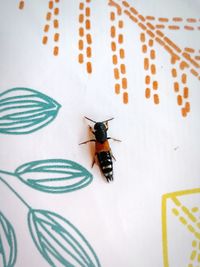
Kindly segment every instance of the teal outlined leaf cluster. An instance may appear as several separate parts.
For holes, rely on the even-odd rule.
[[[0,94],[0,133],[5,134],[28,134],[38,130],[47,125],[54,120],[61,106],[55,100],[44,94],[35,90],[27,88],[14,88],[6,91]]]
[[[74,225],[72,225],[69,221],[57,214],[49,211],[43,210],[30,210],[28,216],[28,223],[30,232],[35,244],[42,255],[47,261],[51,266],[58,266],[58,264],[66,267],[70,267],[74,266],[79,267],[100,267],[99,261],[94,251],[88,242],[85,238]]]
[[[0,264],[3,263],[3,267],[12,267],[15,265],[17,253],[17,245],[15,232],[12,225],[11,224],[2,213],[1,211],[0,214]]]
[[[16,190],[13,186],[10,185],[7,178],[10,176],[17,178],[16,173],[20,173],[27,173],[29,168],[31,174],[36,169],[43,172],[51,169],[50,174],[54,173],[56,160],[44,160],[42,161],[36,161],[22,165],[18,168],[15,173],[0,170],[0,180],[21,202],[27,209],[27,223],[33,242],[43,258],[53,267],[61,266],[66,267],[101,267],[98,257],[90,244],[81,232],[68,220],[56,213],[51,211],[34,209]],[[12,226],[0,212],[0,254],[3,258],[4,263],[3,267],[13,267],[16,260],[17,252],[15,233]],[[57,160],[57,164],[56,167],[58,167],[58,163],[62,163],[69,164],[70,168],[75,165],[80,172],[80,169],[87,171],[82,166],[74,162],[66,160]],[[7,248],[6,254],[4,247]],[[50,165],[46,164],[50,161]],[[6,245],[4,244],[6,239]]]
[[[73,191],[78,190],[88,185],[92,182],[93,178],[92,174],[79,164],[73,161],[64,159],[50,159],[46,160],[41,160],[30,162],[18,167],[15,172],[15,175],[25,183],[31,187],[38,190],[50,193],[65,193]]]

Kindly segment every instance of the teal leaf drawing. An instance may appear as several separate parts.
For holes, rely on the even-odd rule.
[[[46,95],[39,92],[35,90],[26,88],[14,88],[6,91],[0,94],[0,133],[5,134],[13,134],[17,135],[22,134],[28,134],[40,129],[48,124],[56,118],[60,105],[54,100]]]
[[[49,159],[45,160],[40,160],[27,163],[20,166],[16,169],[15,174],[18,178],[28,185],[33,188],[44,192],[53,193],[64,193],[73,191],[78,190],[88,185],[92,182],[93,178],[92,174],[86,170],[83,166],[73,161],[62,159]]]
[[[58,266],[73,267],[101,267],[100,263],[92,247],[85,238],[76,227],[67,220],[59,215],[55,213],[49,211],[41,210],[30,210],[28,216],[28,224],[31,235],[36,246],[42,255],[50,265],[54,267]]]
[[[6,219],[4,215],[0,212],[0,263],[3,262],[3,267],[12,267],[15,265],[17,254],[17,245],[15,233],[13,228],[10,222]]]

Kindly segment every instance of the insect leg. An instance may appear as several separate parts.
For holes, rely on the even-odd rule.
[[[111,150],[110,152],[111,156],[116,162],[116,159],[113,154]]]
[[[121,140],[109,137],[106,139],[114,140],[112,141],[123,142]]]
[[[85,144],[91,142],[96,142],[96,140],[94,139],[93,139],[79,143],[79,145]]]
[[[94,165],[96,162],[96,158],[95,160],[96,154],[95,152],[94,158],[92,164],[91,168],[92,166],[92,169]]]

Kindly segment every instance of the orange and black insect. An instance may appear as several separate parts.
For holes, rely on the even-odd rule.
[[[101,122],[97,122],[87,117],[84,117],[88,120],[94,123],[94,128],[93,128],[89,126],[90,130],[91,130],[95,137],[95,139],[93,139],[80,143],[81,146],[81,144],[85,144],[89,142],[95,142],[95,154],[94,159],[92,165],[93,166],[95,162],[95,156],[97,156],[99,165],[102,172],[107,180],[107,182],[109,182],[113,180],[113,163],[112,159],[116,160],[115,159],[111,151],[111,149],[108,140],[111,139],[115,141],[120,141],[120,140],[113,138],[107,136],[108,125],[108,121],[115,119],[113,118]]]

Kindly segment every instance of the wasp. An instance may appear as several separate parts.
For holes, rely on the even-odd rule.
[[[111,139],[115,141],[121,142],[122,141],[114,138],[112,138],[107,136],[108,126],[108,122],[114,119],[115,118],[111,118],[107,120],[101,122],[97,122],[87,117],[84,117],[88,120],[94,123],[94,127],[89,126],[90,131],[92,132],[96,139],[92,139],[81,143],[79,145],[85,144],[91,142],[95,142],[95,154],[94,159],[92,163],[92,168],[95,162],[95,158],[97,155],[99,166],[100,168],[108,183],[109,182],[113,180],[113,163],[112,159],[116,160],[112,153],[108,140]]]

